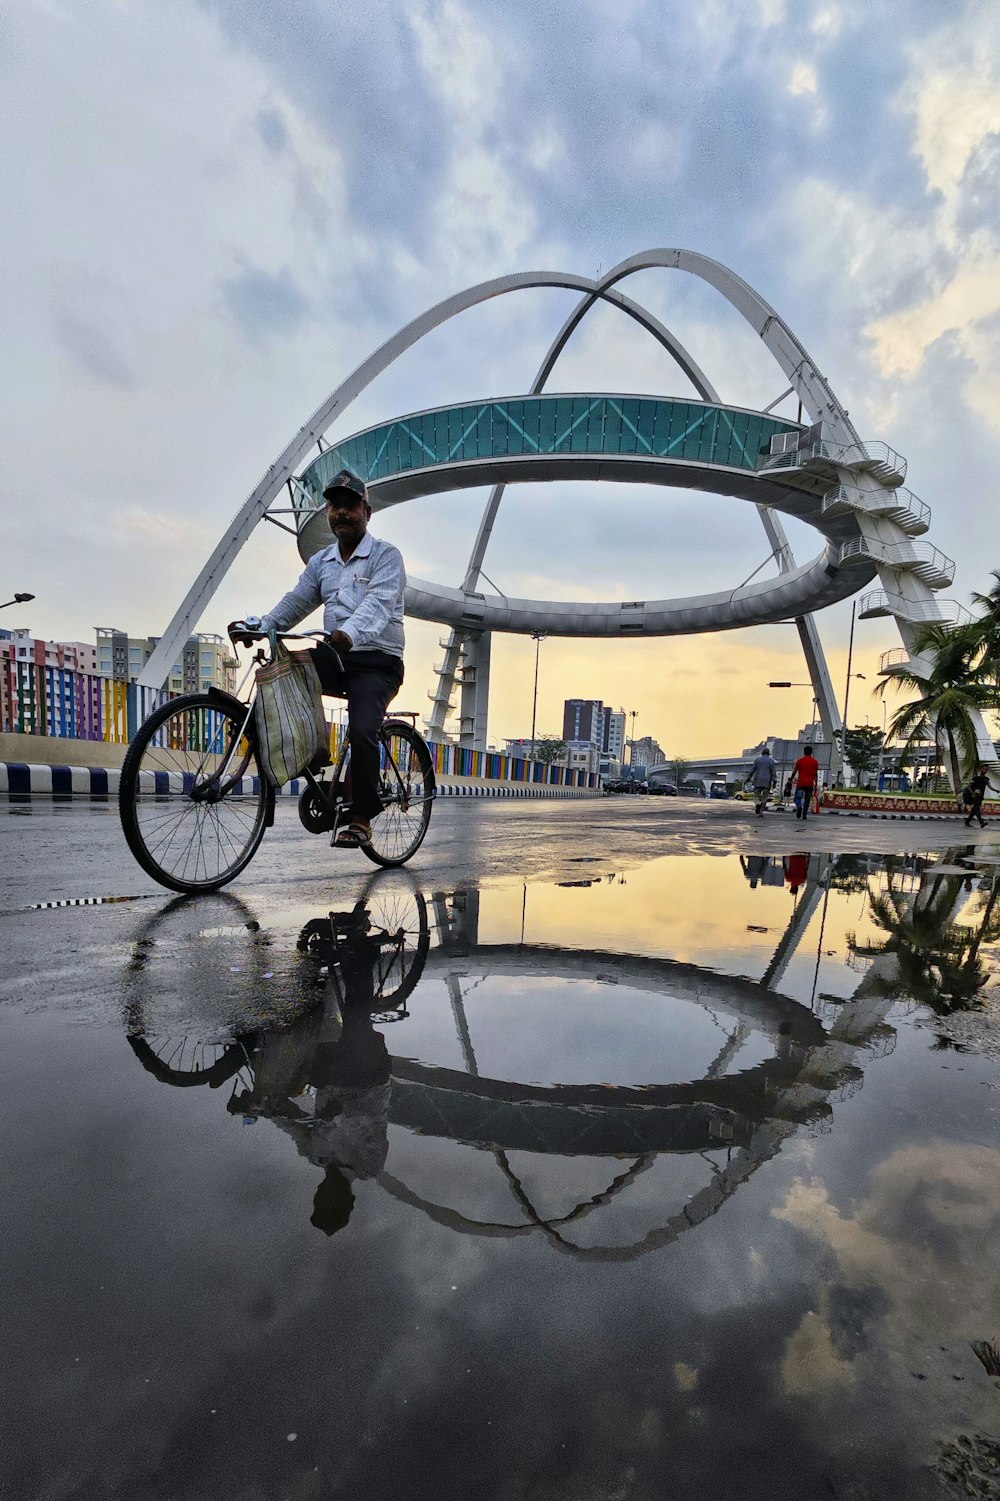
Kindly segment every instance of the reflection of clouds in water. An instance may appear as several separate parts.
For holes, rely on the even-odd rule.
[[[834,1258],[837,1282],[824,1287],[817,1311],[807,1313],[788,1342],[781,1368],[781,1382],[788,1395],[812,1397],[847,1389],[871,1373],[872,1363],[894,1362],[898,1376],[916,1386],[916,1372],[931,1378],[946,1366],[946,1375],[978,1376],[969,1348],[972,1340],[991,1333],[996,1325],[997,1246],[1000,1229],[1000,1149],[938,1142],[896,1151],[871,1172],[871,1194],[849,1215],[834,1205],[822,1180],[797,1178],[775,1214],[821,1243]]]

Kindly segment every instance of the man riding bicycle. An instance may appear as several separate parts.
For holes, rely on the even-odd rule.
[[[253,628],[262,632],[290,630],[323,603],[323,623],[329,644],[319,643],[312,651],[324,695],[347,698],[351,760],[351,821],[335,840],[338,846],[356,847],[370,843],[372,820],[380,814],[378,733],[387,707],[403,682],[403,605],[405,570],[399,549],[367,532],[371,511],[366,485],[346,468],[337,473],[323,491],[333,542],[310,558],[296,585]],[[236,620],[229,629],[236,638],[250,623]]]

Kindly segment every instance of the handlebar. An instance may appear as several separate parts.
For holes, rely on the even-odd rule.
[[[271,632],[250,628],[235,630],[230,627],[227,632],[232,642],[239,643],[249,646],[255,641],[268,640]],[[313,639],[322,641],[327,639],[329,633],[322,630],[314,630],[303,632],[289,632],[277,631],[273,633],[277,639],[284,640]]]

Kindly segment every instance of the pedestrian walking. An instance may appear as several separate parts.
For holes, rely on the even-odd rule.
[[[812,753],[812,745],[805,745],[803,755],[796,761],[793,773],[796,781],[795,802],[797,819],[805,820],[816,793],[819,773],[819,763]]]
[[[970,781],[964,795],[965,801],[971,807],[965,822],[966,827],[971,827],[973,818],[978,819],[980,828],[985,828],[985,822],[982,817],[981,809],[987,788],[994,791],[1000,791],[989,780],[985,766],[980,764],[977,773]]]
[[[755,798],[755,812],[758,817],[763,816],[766,805],[777,779],[776,767],[768,747],[765,745],[752,764],[750,778]]]

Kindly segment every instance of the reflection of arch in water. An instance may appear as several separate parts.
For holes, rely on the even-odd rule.
[[[776,1042],[775,1056],[737,1075],[723,1076],[713,1067],[701,1082],[636,1087],[582,1084],[545,1087],[479,1076],[466,1026],[463,1042],[468,1072],[435,1067],[398,1057],[394,1059],[392,1121],[426,1133],[511,1150],[595,1155],[665,1151],[702,1151],[749,1142],[756,1124],[784,1113],[783,1096],[798,1076],[808,1051],[823,1044],[826,1035],[819,1021],[796,1001],[767,992],[749,981],[730,979],[694,966],[636,956],[525,945],[483,945],[467,951],[460,961],[443,949],[431,951],[425,973],[454,979],[456,969],[479,976],[521,975],[627,982],[631,988],[692,1002],[714,1013],[727,1013],[741,1025],[749,1021]],[[791,1118],[805,1118],[796,1104]]]
[[[862,993],[842,1005],[829,1032],[802,1004],[767,988],[786,973],[826,888],[831,864],[827,858],[815,872],[809,893],[794,908],[761,984],[668,960],[525,945],[478,944],[478,893],[435,894],[434,905],[443,947],[429,955],[429,968],[448,979],[468,1073],[430,1068],[396,1059],[393,1070],[400,1099],[392,1118],[428,1134],[451,1137],[493,1152],[529,1222],[520,1224],[487,1223],[420,1197],[393,1175],[383,1172],[379,1181],[396,1198],[463,1234],[508,1236],[542,1232],[560,1250],[592,1261],[631,1260],[673,1242],[686,1230],[714,1215],[743,1182],[774,1156],[799,1123],[830,1115],[830,1094],[861,1079],[857,1059],[881,1029],[886,1008]],[[631,987],[676,996],[737,1019],[737,1034],[749,1019],[779,1043],[775,1057],[744,1074],[725,1079],[714,1066],[699,1083],[629,1090],[595,1085],[546,1090],[480,1078],[461,999],[460,977],[519,972],[627,982]],[[730,1159],[680,1211],[632,1246],[583,1248],[575,1245],[563,1234],[566,1226],[615,1197],[662,1151],[707,1151],[727,1146]],[[633,1166],[604,1191],[557,1220],[540,1217],[511,1171],[505,1151],[514,1150],[636,1154]]]
[[[685,1000],[735,1017],[738,1027],[749,1018],[777,1041],[775,1057],[733,1077],[713,1077],[713,1069],[700,1082],[632,1088],[602,1085],[562,1086],[550,1089],[479,1077],[466,1029],[467,1074],[394,1058],[391,1120],[424,1134],[459,1140],[492,1151],[528,1221],[524,1223],[485,1222],[421,1197],[385,1170],[378,1180],[394,1197],[459,1233],[506,1237],[541,1232],[559,1250],[589,1261],[629,1261],[667,1245],[714,1213],[758,1167],[772,1158],[798,1123],[830,1113],[824,1093],[800,1085],[801,1077],[824,1047],[828,1036],[817,1018],[798,1003],[754,984],[669,960],[526,945],[461,945],[461,956],[438,949],[429,956],[430,973],[541,974],[572,978],[627,980],[631,987]],[[609,1203],[662,1153],[706,1153],[727,1148],[730,1158],[683,1208],[635,1244],[619,1247],[580,1247],[564,1231],[594,1209]],[[513,1149],[561,1155],[634,1155],[633,1165],[605,1189],[561,1217],[540,1216],[511,1168],[506,1154]]]
[[[421,943],[421,966],[448,981],[468,1073],[435,1068],[395,1057],[390,1121],[421,1133],[459,1141],[493,1154],[525,1221],[488,1223],[422,1199],[389,1172],[377,1179],[391,1195],[461,1233],[502,1236],[542,1233],[557,1249],[592,1260],[630,1260],[673,1242],[680,1234],[714,1214],[755,1170],[773,1157],[798,1124],[830,1114],[829,1094],[858,1075],[856,1058],[882,1020],[885,1008],[866,996],[843,1006],[830,1032],[803,1005],[756,983],[664,959],[516,944],[479,945],[477,891],[433,895],[440,947],[430,951]],[[738,1028],[702,1081],[695,1083],[627,1089],[587,1084],[551,1089],[480,1078],[461,1000],[459,981],[470,973],[534,973],[627,982],[631,987],[681,999],[733,1017]],[[718,1153],[722,1148],[729,1158],[722,1166],[712,1162],[713,1178],[676,1214],[631,1246],[580,1248],[568,1238],[569,1227],[622,1194],[663,1153]],[[515,1149],[561,1155],[624,1156],[633,1160],[602,1189],[562,1216],[544,1217],[535,1209],[506,1156]],[[775,1040],[775,1056],[742,1075],[724,1076],[727,1050],[749,1021]],[[777,949],[782,970],[804,934],[808,913],[800,902]],[[141,1059],[162,1082],[179,1083],[179,1079]],[[256,925],[249,911],[236,903],[245,926]],[[201,1081],[209,1085],[223,1081],[206,1073]],[[186,903],[183,898],[163,910],[168,914]]]

